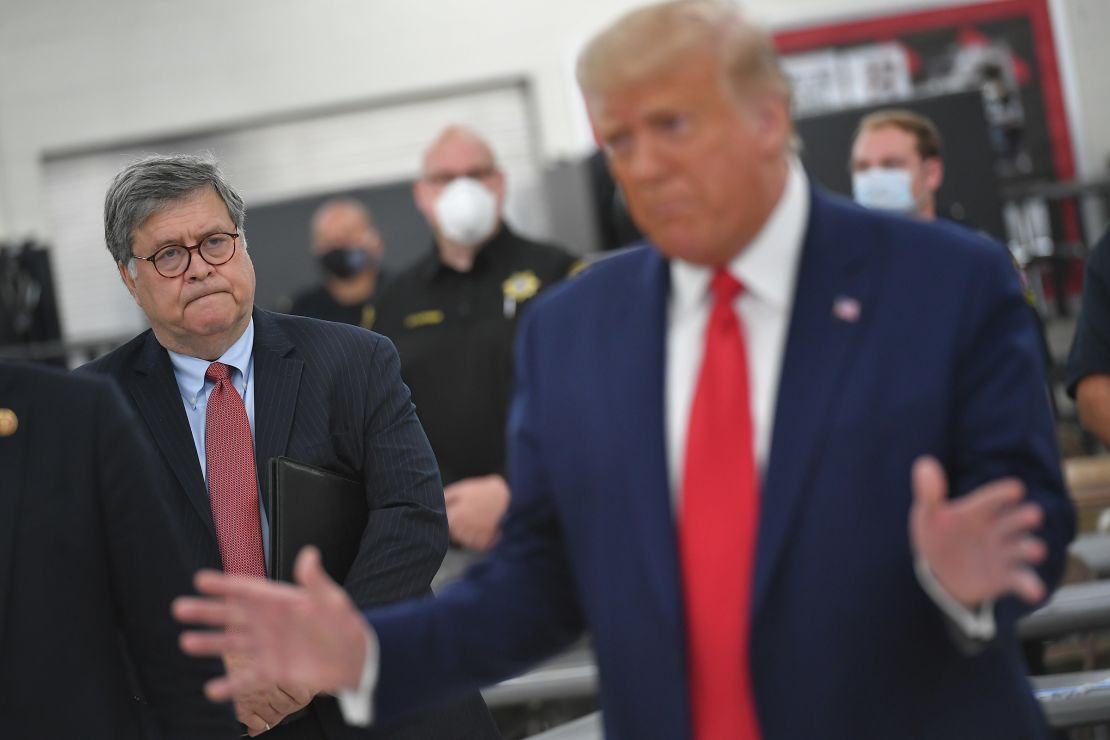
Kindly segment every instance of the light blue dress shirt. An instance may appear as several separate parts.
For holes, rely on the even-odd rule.
[[[168,351],[182,398],[205,484],[208,488],[205,443],[207,401],[215,383],[204,377],[210,362],[206,360]],[[217,361],[233,368],[231,375],[232,384],[244,400],[253,441],[255,437],[255,414],[253,364],[253,349],[254,327],[252,318],[242,335]],[[258,487],[261,534],[267,570],[269,569],[270,537],[267,512],[261,482]]]

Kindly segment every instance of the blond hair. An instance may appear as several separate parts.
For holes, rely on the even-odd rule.
[[[713,52],[720,62],[722,77],[734,95],[741,97],[754,86],[790,98],[790,84],[779,64],[778,55],[771,38],[766,32],[743,17],[735,5],[727,0],[672,0],[629,12],[592,39],[580,55],[577,66],[577,79],[582,90],[587,96],[604,94],[614,89],[653,79],[681,60],[699,53]]]

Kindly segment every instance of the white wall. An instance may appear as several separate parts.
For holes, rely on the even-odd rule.
[[[496,78],[522,76],[531,83],[536,106],[542,157],[552,159],[582,151],[586,141],[570,76],[573,53],[591,33],[638,0],[337,0],[294,2],[288,0],[0,0],[0,237],[51,236],[43,188],[43,156],[70,150],[182,135],[306,113],[327,106],[369,104],[384,97],[422,92]],[[1110,58],[1103,31],[1110,26],[1110,0],[1052,0],[1064,37],[1058,52],[1066,58],[1079,161],[1087,170],[1110,154],[1110,89],[1105,72]],[[892,3],[888,0],[748,0],[743,4],[757,17],[775,27],[883,12],[958,4],[955,0]]]
[[[1075,143],[1077,172],[1080,177],[1093,177],[1105,174],[1110,165],[1110,75],[1110,46],[1107,42],[1107,32],[1110,28],[1110,2],[1106,0],[1053,0],[1052,6],[1058,53]]]

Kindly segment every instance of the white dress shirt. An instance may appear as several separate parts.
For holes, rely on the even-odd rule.
[[[760,232],[726,267],[745,288],[733,303],[745,338],[757,463],[762,476],[769,458],[781,366],[794,300],[796,279],[808,222],[810,197],[808,182],[799,160],[791,158],[784,192]],[[677,514],[681,505],[681,485],[690,412],[703,356],[705,330],[712,305],[709,287],[713,269],[671,259],[666,333],[665,416],[668,470],[672,504]],[[922,586],[940,609],[968,639],[985,640],[994,637],[993,603],[986,604],[974,614],[945,592],[922,558],[917,558],[915,569]],[[348,723],[368,724],[377,670],[376,642],[371,631],[367,661],[359,690],[340,692],[340,706]]]
[[[787,181],[782,196],[759,233],[726,267],[744,288],[733,303],[744,335],[750,382],[749,392],[755,442],[755,460],[762,473],[769,457],[782,356],[789,324],[797,273],[809,212],[809,191],[800,163],[791,158]],[[668,467],[672,501],[678,511],[689,418],[703,355],[705,330],[713,303],[709,287],[714,269],[671,259],[666,335],[665,414]]]

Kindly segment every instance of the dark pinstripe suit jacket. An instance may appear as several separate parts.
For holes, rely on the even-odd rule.
[[[108,381],[93,377],[75,377],[54,369],[0,361],[0,406],[15,412],[19,428],[0,438],[0,738],[127,740],[156,737],[166,740],[234,739],[237,734],[231,711],[204,700],[201,684],[219,672],[219,662],[189,659],[176,647],[180,631],[169,615],[170,600],[189,588],[189,579],[167,510],[153,494],[150,452],[120,394]],[[150,704],[146,713],[135,700],[129,663]]]
[[[429,593],[429,585],[447,548],[447,530],[440,478],[435,459],[400,376],[398,355],[388,339],[356,327],[254,309],[255,457],[262,483],[269,459],[280,455],[364,480],[370,514],[360,550],[344,585],[354,600],[363,608]],[[82,369],[114,377],[143,420],[163,462],[168,504],[180,527],[193,567],[222,567],[204,479],[169,356],[150,330]],[[497,737],[481,698],[473,694],[457,706],[396,726],[356,736],[422,739]],[[342,738],[353,732],[344,726],[332,699],[315,702],[330,738]]]

